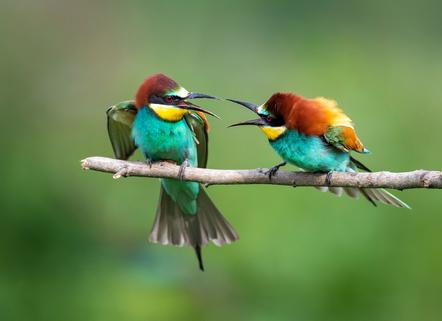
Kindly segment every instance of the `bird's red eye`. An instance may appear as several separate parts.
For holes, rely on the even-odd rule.
[[[167,96],[166,95],[165,100],[167,103],[172,103],[173,102],[173,98],[171,96]]]
[[[271,121],[272,123],[273,119],[271,116],[267,116],[266,119],[266,121],[270,123]]]

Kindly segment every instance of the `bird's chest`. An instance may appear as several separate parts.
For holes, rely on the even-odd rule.
[[[193,138],[193,134],[184,119],[174,122],[165,121],[156,116],[150,109],[143,107],[137,114],[132,131],[132,135],[136,145],[138,146],[145,156],[155,160],[172,160],[180,164],[187,158],[193,166],[196,161],[196,146]]]
[[[311,171],[344,171],[347,169],[349,158],[348,154],[331,147],[323,141],[320,137],[303,135],[294,130],[288,130],[283,136],[276,140],[270,142],[273,147],[283,159],[301,168]]]

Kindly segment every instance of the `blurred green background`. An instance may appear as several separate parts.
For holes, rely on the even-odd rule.
[[[2,1],[0,13],[2,126],[0,256],[0,320],[108,320],[328,320],[440,320],[442,313],[442,237],[441,192],[436,190],[412,190],[396,193],[414,208],[411,212],[381,205],[376,208],[362,199],[339,198],[310,189],[269,186],[210,186],[209,194],[241,235],[239,243],[221,248],[210,246],[205,249],[206,273],[199,272],[191,249],[149,245],[147,240],[160,187],[156,179],[131,178],[115,181],[107,174],[81,171],[79,160],[91,155],[112,156],[106,132],[105,111],[109,105],[133,97],[140,82],[151,73],[162,71],[188,89],[261,103],[277,90],[294,91],[307,97],[324,96],[336,99],[356,124],[360,136],[372,153],[358,158],[375,170],[441,169],[442,69],[442,5],[440,1],[176,1]],[[223,102],[214,102],[207,106],[223,118],[212,121],[209,166],[213,168],[244,168],[267,167],[280,161],[260,132],[252,128],[226,129],[227,124],[252,117],[244,108]]]

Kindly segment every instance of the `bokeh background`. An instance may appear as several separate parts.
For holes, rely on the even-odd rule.
[[[199,272],[192,249],[155,246],[146,241],[153,219],[160,184],[154,179],[131,178],[114,181],[109,174],[81,171],[79,160],[91,155],[112,156],[106,132],[105,111],[110,104],[132,98],[140,82],[151,73],[163,71],[188,89],[261,103],[276,90],[294,91],[308,97],[324,96],[336,99],[354,120],[361,138],[372,153],[358,158],[375,170],[441,169],[442,69],[442,6],[440,1],[121,1],[2,0],[0,13],[1,59],[1,124],[0,320],[80,320],[84,321],[191,320],[440,320],[442,313],[442,233],[441,192],[436,190],[412,190],[396,193],[414,208],[410,211],[383,206],[375,208],[366,201],[320,193],[313,189],[266,186],[210,186],[209,195],[241,234],[241,242],[221,248],[210,246],[204,250],[207,272]],[[255,128],[226,129],[227,124],[252,117],[244,108],[223,102],[210,102],[209,107],[223,118],[212,122],[209,166],[215,168],[244,168],[267,167],[280,161],[261,133]]]

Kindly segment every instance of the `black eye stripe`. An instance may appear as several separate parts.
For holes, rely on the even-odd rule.
[[[172,103],[176,103],[182,99],[181,97],[174,95],[169,95],[165,96],[161,97],[161,98],[164,102],[169,104]]]
[[[283,118],[279,117],[277,118],[272,115],[260,115],[262,119],[263,119],[271,126],[276,127],[281,126],[285,123],[284,122]]]
[[[158,96],[160,95],[152,95],[150,96],[149,97],[149,101],[152,103],[163,104],[167,104],[176,103],[183,99],[182,98],[178,96],[174,95]]]

